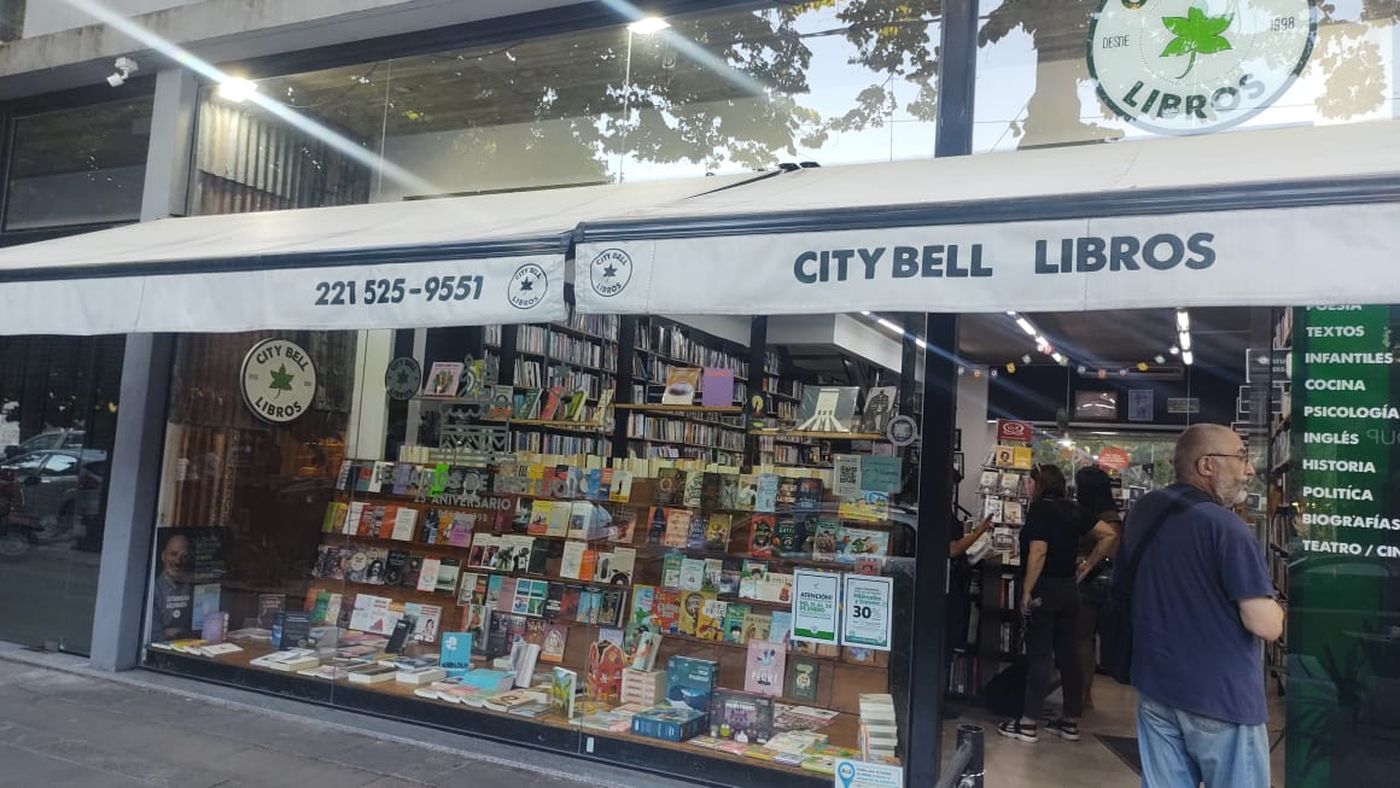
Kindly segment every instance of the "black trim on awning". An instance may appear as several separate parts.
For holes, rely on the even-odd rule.
[[[1400,201],[1400,174],[1330,181],[1313,180],[1239,185],[1128,191],[1081,195],[1052,195],[1018,198],[860,207],[766,213],[757,215],[729,215],[583,223],[577,237],[587,242],[651,240],[969,224],[978,224],[1119,217],[1390,202]]]

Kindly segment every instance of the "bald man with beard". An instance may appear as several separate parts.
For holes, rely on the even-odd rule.
[[[1282,635],[1283,611],[1276,601],[1262,550],[1252,530],[1229,508],[1244,502],[1254,472],[1241,436],[1222,425],[1204,424],[1189,427],[1179,439],[1172,459],[1176,483],[1142,497],[1127,517],[1121,558],[1133,557],[1151,524],[1175,502],[1180,506],[1161,523],[1157,534],[1147,545],[1131,589],[1133,641],[1132,682],[1139,694],[1138,731],[1144,785],[1153,788],[1194,788],[1203,782],[1207,787],[1268,788],[1270,782],[1261,640],[1274,641]],[[1126,573],[1118,573],[1113,581],[1119,586]]]

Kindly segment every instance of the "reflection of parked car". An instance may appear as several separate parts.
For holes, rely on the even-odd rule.
[[[17,444],[4,447],[4,455],[6,459],[17,457],[27,453],[59,449],[82,450],[85,439],[85,431],[81,430],[62,429],[43,432]]]
[[[37,529],[41,535],[53,536],[70,532],[83,520],[94,518],[100,513],[102,486],[108,472],[108,455],[104,451],[60,449],[31,452],[0,462],[0,497],[9,507],[8,519],[10,523]]]

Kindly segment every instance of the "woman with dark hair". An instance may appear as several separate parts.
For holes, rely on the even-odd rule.
[[[1021,555],[1025,570],[1019,607],[1026,619],[1027,682],[1021,716],[997,725],[1001,735],[1027,742],[1038,741],[1038,727],[1034,716],[1041,711],[1049,686],[1052,663],[1060,670],[1064,702],[1063,715],[1046,723],[1047,730],[1069,741],[1079,740],[1078,720],[1083,708],[1082,669],[1077,652],[1075,636],[1079,607],[1076,573],[1077,546],[1081,537],[1091,533],[1096,541],[1113,537],[1112,531],[1083,515],[1077,504],[1068,499],[1064,474],[1057,466],[1045,464],[1031,470],[1029,495],[1032,501],[1020,534]]]
[[[1075,474],[1075,496],[1082,514],[1096,526],[1102,525],[1112,531],[1112,538],[1101,539],[1081,538],[1079,545],[1079,563],[1077,573],[1081,602],[1076,634],[1083,678],[1083,704],[1086,709],[1093,708],[1091,689],[1097,666],[1095,640],[1100,611],[1106,599],[1110,576],[1108,559],[1116,549],[1122,527],[1121,520],[1109,475],[1098,467],[1085,466]]]

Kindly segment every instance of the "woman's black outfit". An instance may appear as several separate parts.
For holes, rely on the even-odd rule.
[[[1076,626],[1079,615],[1079,595],[1075,576],[1078,541],[1094,524],[1081,513],[1078,506],[1061,495],[1048,494],[1031,503],[1020,536],[1022,562],[1029,564],[1030,544],[1038,540],[1046,543],[1045,561],[1035,587],[1030,590],[1032,599],[1039,601],[1026,623],[1028,673],[1023,714],[1031,718],[1039,714],[1049,687],[1052,662],[1060,670],[1064,700],[1063,717],[1076,718],[1082,715],[1083,695],[1083,676],[1077,649]]]

